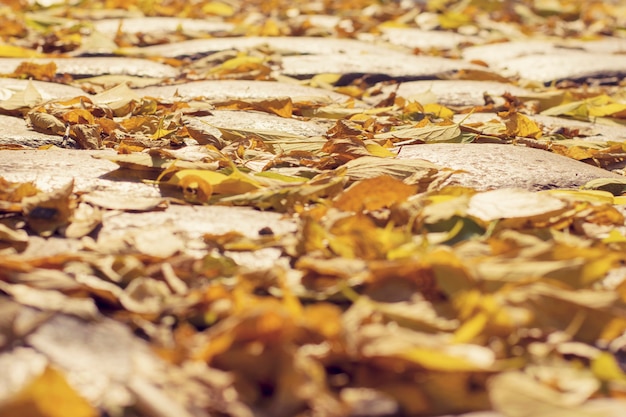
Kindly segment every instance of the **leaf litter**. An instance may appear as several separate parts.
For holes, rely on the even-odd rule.
[[[6,76],[84,85],[85,96],[45,101],[32,83],[0,103],[0,113],[25,119],[34,130],[63,137],[66,146],[90,149],[114,148],[119,180],[140,179],[159,188],[162,198],[111,197],[99,191],[77,192],[72,182],[48,192],[0,178],[0,306],[0,360],[43,354],[47,362],[24,382],[1,376],[0,414],[9,416],[182,415],[280,416],[440,415],[493,409],[507,416],[621,415],[626,378],[623,354],[626,328],[624,185],[616,180],[595,180],[578,190],[535,192],[513,189],[478,191],[449,184],[453,171],[422,160],[393,158],[400,147],[440,142],[498,142],[537,147],[606,168],[625,159],[623,142],[609,141],[582,146],[580,132],[550,132],[532,118],[536,113],[616,125],[624,124],[624,95],[620,85],[580,84],[531,87],[535,93],[520,98],[506,93],[497,103],[486,95],[482,106],[442,106],[432,94],[412,100],[384,92],[389,84],[358,78],[339,86],[340,74],[323,74],[297,82],[348,94],[342,104],[285,97],[214,100],[190,96],[165,99],[139,95],[131,88],[144,83],[133,77],[75,80],[51,66],[25,63]],[[411,5],[347,1],[280,6],[276,3],[203,1],[195,8],[184,2],[106,2],[104,8],[85,1],[80,9],[33,7],[15,1],[5,7],[0,53],[6,56],[58,55],[79,50],[90,25],[76,16],[98,17],[115,12],[198,18],[214,17],[233,24],[239,36],[334,36],[348,38],[380,34],[383,27],[429,27],[468,33],[481,26],[490,34],[485,41],[501,41],[514,32],[572,33],[581,38],[617,33],[625,24],[617,2],[558,2],[530,1],[507,8],[488,0],[461,2],[432,1]],[[188,252],[183,237],[168,227],[99,239],[103,219],[121,212],[164,210],[172,204],[243,206],[280,212],[298,225],[295,233],[277,234],[268,226],[249,236],[238,233],[204,234],[200,247]],[[279,80],[280,52],[264,46],[210,56],[191,64],[183,59],[162,60],[181,69],[181,80],[146,80],[150,83],[172,84],[199,79]],[[114,335],[121,331],[129,347],[127,352],[151,363],[150,381],[140,378],[90,385],[88,375],[108,355],[88,340],[90,334]],[[275,131],[218,127],[219,137],[197,121],[216,110],[247,111],[331,126],[323,136],[307,137]],[[198,36],[181,29],[169,34],[126,33],[121,26],[113,40],[117,47],[156,45]],[[77,250],[42,256],[29,249],[37,237],[72,240]],[[261,268],[236,262],[238,255],[260,253],[271,248],[277,260]],[[458,78],[516,83],[487,72],[467,72]],[[70,359],[52,351],[60,339],[64,346],[88,346]],[[471,113],[493,113],[493,121],[471,122],[454,117]],[[320,11],[340,18],[335,25],[322,27],[313,24]],[[459,50],[435,49],[416,53],[455,57]],[[71,328],[75,341],[59,336]],[[616,274],[620,280],[611,286],[607,277]]]

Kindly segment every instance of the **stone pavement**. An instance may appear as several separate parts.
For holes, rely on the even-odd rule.
[[[185,126],[217,142],[225,140],[226,131],[274,132],[306,139],[312,143],[325,143],[337,121],[351,115],[344,109],[356,109],[363,114],[375,114],[378,101],[388,97],[442,105],[455,110],[454,122],[465,132],[473,133],[473,143],[434,143],[421,139],[389,148],[398,160],[423,159],[452,172],[447,183],[485,190],[516,187],[527,190],[576,189],[598,178],[623,178],[623,158],[595,167],[593,158],[574,158],[550,151],[562,144],[593,144],[597,150],[608,143],[626,141],[626,125],[606,119],[578,120],[549,112],[562,100],[568,86],[585,84],[592,89],[624,92],[626,73],[626,38],[612,37],[588,40],[575,40],[556,37],[522,38],[506,41],[478,31],[460,33],[439,30],[425,23],[419,27],[386,27],[375,33],[351,39],[304,36],[298,37],[230,36],[238,27],[219,19],[201,20],[140,16],[124,19],[106,16],[92,21],[99,42],[87,43],[62,57],[36,57],[28,61],[37,64],[56,63],[56,79],[71,76],[71,84],[0,78],[0,176],[10,181],[33,182],[44,191],[54,190],[74,179],[74,190],[111,212],[101,221],[100,238],[130,237],[139,241],[170,241],[166,250],[193,252],[202,246],[202,235],[236,231],[254,239],[268,226],[276,235],[292,233],[298,228],[295,219],[270,211],[207,205],[167,205],[156,186],[139,180],[116,177],[115,149],[77,149],[60,131],[53,134],[41,128],[34,130],[19,110],[44,104],[51,100],[70,100],[80,96],[110,104],[133,98],[153,97],[164,102],[201,102],[211,106],[234,100],[250,101],[289,98],[293,104],[316,109],[309,114],[286,117],[254,110],[212,109],[205,114],[185,116]],[[507,118],[500,113],[513,97],[529,111],[525,114],[538,125],[545,140],[528,137],[502,138],[507,128]],[[183,32],[193,39],[146,46],[117,47],[115,36],[159,36]],[[265,80],[238,79],[237,72],[216,74],[212,69],[237,56],[250,64],[252,79],[258,70],[267,71]],[[77,373],[59,347],[73,342],[58,334],[52,337],[59,345],[45,344],[47,327],[32,336],[31,346],[59,350],[56,365]],[[41,239],[25,252],[39,256],[65,253],[80,242],[68,240]],[[241,264],[258,268],[270,265],[280,257],[279,250],[266,249],[237,259]],[[321,33],[340,23],[338,16],[312,16],[309,23]],[[13,73],[25,59],[21,57],[0,58],[0,73]],[[351,97],[347,87],[361,83],[380,90],[375,94]],[[187,415],[169,402],[163,415]],[[464,417],[501,417],[496,412],[474,412]],[[121,83],[131,90],[115,90],[120,96],[101,96]],[[96,327],[104,339],[120,330]],[[151,207],[164,206],[159,210],[140,209],[138,200]],[[85,392],[103,387],[84,382]],[[127,376],[112,375],[110,379],[116,383]],[[120,340],[136,343],[124,332]],[[199,141],[185,143],[192,149]],[[386,415],[363,412],[363,416]],[[71,329],[76,323],[64,323]]]
[[[80,49],[75,57],[34,59],[35,63],[56,62],[58,75],[69,74],[75,79],[74,86],[38,81],[33,82],[43,101],[93,95],[79,88],[88,85],[109,88],[122,81],[131,86],[137,97],[149,96],[169,100],[188,100],[199,96],[209,103],[234,99],[259,99],[290,97],[293,101],[314,100],[327,105],[347,103],[351,97],[326,89],[302,85],[298,80],[309,80],[320,74],[339,74],[338,86],[362,77],[369,82],[392,81],[399,83],[383,86],[384,93],[394,91],[397,96],[422,102],[434,102],[453,108],[484,106],[486,95],[498,106],[503,104],[505,93],[544,109],[561,98],[563,91],[549,86],[556,82],[585,80],[596,84],[623,79],[626,74],[626,39],[614,38],[585,41],[550,39],[490,43],[479,36],[466,36],[435,30],[389,28],[376,39],[363,40],[301,37],[224,37],[183,41],[171,44],[127,48],[121,51],[125,56],[84,56],[114,51]],[[440,166],[464,171],[453,175],[453,182],[481,189],[519,187],[532,190],[564,187],[576,188],[595,178],[616,177],[620,175],[566,157],[527,147],[476,143],[465,145],[440,144],[402,146],[398,158],[425,158]],[[88,154],[67,150],[55,150],[52,158],[46,151],[25,150],[51,144],[62,146],[64,138],[32,130],[22,118],[0,114],[3,129],[0,144],[21,146],[23,150],[0,150],[0,170],[7,180],[34,181],[45,189],[72,177],[78,178],[77,186],[80,191],[124,188],[101,177],[106,172],[101,166],[115,167],[111,162],[85,163]],[[257,130],[275,130],[290,134],[324,138],[336,118],[287,119],[266,113],[214,111],[212,115],[194,119],[193,123],[206,123],[208,133],[220,137],[218,127]],[[248,53],[256,48],[263,48],[280,53],[275,62],[270,62],[271,76],[279,81],[221,80],[176,82],[182,75],[202,78],[202,60],[216,54]],[[167,18],[130,18],[95,20],[95,29],[110,37],[113,26],[133,34],[140,26],[143,33],[172,31],[181,25],[187,30],[208,33],[227,33],[232,28],[227,23]],[[579,133],[573,139],[601,142],[626,140],[626,126],[595,123],[537,114],[530,115],[542,128],[544,135],[568,129]],[[28,81],[0,78],[0,109],[13,95],[26,89]],[[464,125],[492,120],[503,126],[495,111],[455,116]],[[459,58],[449,58],[414,54],[415,47],[421,50],[461,50]],[[24,58],[0,58],[0,67],[6,72],[13,71]],[[184,59],[184,65],[176,67],[147,58],[160,57]],[[373,98],[355,103],[364,109],[371,109]],[[261,225],[268,217],[252,211]],[[162,221],[155,215],[155,224]]]

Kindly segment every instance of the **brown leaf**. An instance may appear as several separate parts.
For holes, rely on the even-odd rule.
[[[66,130],[65,124],[60,120],[54,116],[50,114],[38,111],[32,111],[27,114],[27,121],[33,129],[42,133],[58,135],[63,136]]]
[[[71,126],[70,131],[72,135],[76,140],[80,148],[87,149],[98,149],[102,148],[102,140],[101,136],[102,130],[100,125],[96,124],[78,124]]]
[[[73,180],[64,186],[48,193],[40,193],[31,197],[27,197],[22,200],[23,211],[26,216],[29,227],[42,236],[50,236],[60,227],[68,224],[74,208],[73,206],[72,193],[74,184]]]
[[[291,97],[277,97],[275,98],[253,99],[240,100],[242,99],[232,99],[224,101],[212,102],[216,109],[225,110],[254,110],[274,114],[286,118],[291,118],[293,113],[293,105]]]

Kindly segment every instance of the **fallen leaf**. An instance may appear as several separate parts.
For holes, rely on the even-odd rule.
[[[22,199],[22,205],[24,213],[27,217],[28,226],[41,236],[49,236],[53,233],[60,227],[68,224],[74,208],[73,206],[72,193],[74,184],[73,180],[64,186],[48,193],[40,193],[34,196],[26,197]]]
[[[383,158],[372,156],[364,156],[359,158],[352,160],[342,166],[346,169],[346,174],[351,180],[356,181],[386,175],[401,180],[406,180],[410,178],[420,178],[426,181],[434,179],[438,171],[438,167],[429,161],[417,159],[399,159]],[[422,182],[418,180],[416,183]]]
[[[501,189],[476,194],[470,198],[467,214],[486,222],[502,219],[518,219],[522,222],[529,218],[540,217],[549,217],[561,212],[567,208],[567,204],[560,199],[544,194],[535,193],[528,191],[513,189]]]
[[[25,89],[14,93],[9,99],[0,101],[0,109],[7,111],[10,114],[18,114],[21,112],[25,112],[42,103],[43,99],[41,94],[33,84],[33,83],[29,81]]]
[[[64,417],[68,416],[83,417],[95,417],[100,413],[74,390],[60,371],[48,366],[35,380],[29,383],[23,390],[0,403],[0,412],[3,416],[12,417],[24,416],[35,417]]]
[[[395,146],[409,145],[417,143],[432,143],[456,141],[461,137],[461,130],[459,124],[444,124],[442,125],[435,125],[420,127],[403,128],[384,133],[376,134],[373,138],[380,140],[392,140]]]
[[[540,127],[531,119],[523,114],[516,112],[509,112],[507,113],[500,113],[499,115],[503,120],[506,127],[506,133],[511,136],[530,137],[537,139],[541,137],[543,133]]]
[[[333,206],[341,210],[348,211],[358,212],[362,210],[376,210],[384,207],[388,207],[406,200],[407,198],[416,193],[417,187],[403,183],[402,181],[386,175],[358,181],[334,200]]]

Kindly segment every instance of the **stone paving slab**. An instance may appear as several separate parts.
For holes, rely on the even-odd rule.
[[[567,52],[547,55],[527,55],[505,61],[500,66],[501,72],[505,75],[516,75],[523,79],[538,81],[548,84],[555,81],[567,80],[584,81],[606,81],[614,83],[626,76],[626,55],[612,54],[594,54],[586,52]]]
[[[486,94],[495,100],[497,105],[505,102],[501,97],[504,93],[509,93],[517,97],[531,96],[534,93],[530,90],[506,83],[491,81],[475,81],[467,80],[463,81],[449,80],[421,80],[401,83],[396,91],[397,95],[406,99],[416,99],[423,104],[430,98],[435,99],[437,103],[449,106],[459,107],[472,106],[480,106],[485,105],[484,95]],[[390,86],[386,89],[392,91],[395,87]]]
[[[573,42],[549,40],[538,40],[518,41],[468,47],[463,50],[462,55],[464,59],[469,61],[478,60],[489,64],[491,68],[506,76],[518,76],[523,79],[538,81],[546,83],[568,79],[573,80],[601,79],[611,77],[618,77],[623,78],[626,74],[626,56],[622,52],[626,50],[626,40],[612,38],[603,40],[586,42],[582,41]]]
[[[214,35],[232,31],[236,25],[219,20],[199,19],[168,17],[138,17],[134,18],[129,18],[117,19],[111,18],[94,21],[92,25],[94,29],[113,38],[117,31],[134,34],[140,33],[145,34],[155,34],[167,32],[200,33],[206,35],[210,34]]]
[[[177,58],[203,56],[226,50],[243,50],[265,46],[283,54],[312,55],[343,54],[347,55],[386,54],[392,51],[404,51],[408,53],[406,49],[380,45],[352,39],[323,38],[319,37],[256,37],[233,37],[190,40],[171,44],[157,45],[138,48],[132,48],[122,49],[128,54],[140,54],[146,56],[159,56],[171,58]]]
[[[334,121],[328,120],[310,120],[304,121],[291,118],[283,118],[278,116],[260,112],[252,111],[227,111],[213,110],[212,115],[193,118],[201,123],[205,124],[206,130],[217,137],[222,136],[217,127],[258,131],[271,131],[307,137],[323,136],[326,132],[334,123]]]
[[[72,58],[41,58],[31,59],[28,61],[37,64],[45,64],[53,62],[57,65],[57,74],[69,74],[76,78],[80,78],[106,74],[129,75],[143,77],[166,78],[176,77],[178,74],[178,70],[170,66],[152,61],[136,58],[104,57],[76,57]],[[14,72],[25,59],[19,58],[0,58],[0,68],[3,68],[2,72],[9,73]]]
[[[104,175],[118,168],[117,164],[107,160],[93,158],[92,155],[109,156],[117,155],[115,151],[111,150],[92,151],[84,150],[50,149],[46,150],[0,150],[0,171],[6,180],[20,182],[34,181],[39,188],[46,192],[64,185],[74,178],[74,189],[79,192],[100,191],[110,192],[114,195],[127,194],[139,197],[157,197],[161,195],[157,189],[150,185],[131,181],[119,181],[103,178]]]
[[[327,90],[295,84],[271,81],[227,80],[218,80],[214,81],[203,81],[191,82],[183,84],[162,86],[152,86],[134,90],[138,95],[162,98],[172,98],[176,96],[185,99],[190,99],[198,97],[204,97],[208,100],[247,99],[260,99],[278,97],[289,97],[295,100],[301,100],[312,99],[316,101],[343,103],[351,98],[348,96]]]
[[[20,145],[30,147],[38,147],[44,145],[55,145],[59,146],[62,144],[63,140],[62,136],[50,135],[37,132],[27,127],[25,120],[19,117],[0,115],[0,126],[2,126],[2,130],[0,134],[0,145]]]
[[[576,47],[572,45],[569,47],[562,46],[564,42],[560,42],[550,39],[537,39],[533,40],[514,41],[472,46],[463,49],[462,53],[462,57],[468,61],[477,60],[482,61],[493,66],[505,64],[508,60],[522,56],[544,54],[575,52],[581,50],[581,46]]]
[[[342,74],[342,78],[337,84],[346,84],[362,75],[379,75],[381,80],[388,79],[408,80],[435,79],[448,76],[460,70],[484,70],[484,68],[464,61],[430,56],[420,56],[397,53],[389,53],[384,55],[372,54],[355,57],[350,55],[328,54],[289,56],[283,57],[281,65],[283,74],[302,79],[325,73]]]
[[[591,53],[612,54],[621,54],[626,52],[626,39],[614,38],[605,38],[600,40],[580,41],[581,40],[572,41],[565,39],[530,39],[506,42],[470,46],[463,49],[462,53],[462,57],[467,60],[479,60],[492,65],[502,64],[511,59],[523,56],[545,54],[547,55],[555,53],[561,54],[566,53],[578,53],[582,51]]]
[[[509,145],[493,144],[430,144],[405,146],[401,148],[397,158],[404,159],[418,158],[427,160],[443,167],[466,171],[466,173],[455,174],[452,179],[461,185],[481,190],[512,187],[533,190],[540,190],[558,188],[577,188],[596,178],[624,178],[619,175],[607,171],[569,158],[537,149]]]
[[[456,49],[463,45],[484,43],[484,40],[477,36],[463,35],[455,32],[431,30],[427,30],[412,28],[382,28],[382,38],[392,44],[411,48],[415,48],[426,51],[431,49],[440,50],[449,50]]]
[[[0,172],[6,180],[17,182],[33,182],[44,191],[50,191],[65,185],[74,179],[74,191],[82,193],[93,193],[106,196],[109,200],[129,200],[162,199],[159,190],[153,185],[144,183],[137,179],[133,180],[131,172],[117,178],[115,171],[119,165],[104,159],[97,159],[92,156],[115,156],[116,152],[109,150],[98,151],[55,149],[47,150],[0,150]],[[260,211],[244,207],[170,205],[164,210],[137,212],[128,211],[120,212],[112,212],[103,218],[103,226],[100,234],[102,238],[134,232],[156,230],[160,228],[167,229],[169,233],[184,236],[184,245],[191,250],[201,243],[201,235],[205,233],[225,233],[233,230],[255,238],[262,227],[270,227],[277,235],[295,231],[295,223],[278,213]],[[50,245],[56,244],[51,240]]]

